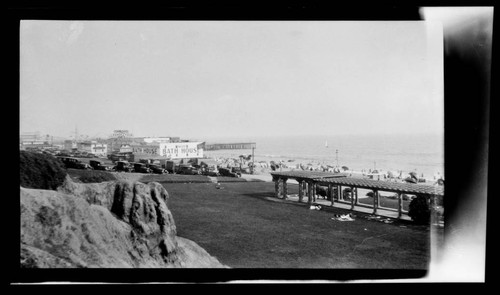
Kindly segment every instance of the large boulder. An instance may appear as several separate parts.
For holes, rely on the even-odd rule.
[[[88,184],[73,183],[69,178],[57,191],[21,188],[21,267],[107,267],[118,268],[141,267],[226,267],[195,243],[177,236],[174,219],[167,205],[168,194],[164,187],[154,182],[147,184],[137,182],[133,183],[125,181]]]

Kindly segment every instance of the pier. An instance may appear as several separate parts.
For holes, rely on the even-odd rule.
[[[256,147],[256,143],[251,142],[249,143],[214,143],[210,144],[206,143],[205,146],[205,151],[220,150],[244,149],[255,149]]]

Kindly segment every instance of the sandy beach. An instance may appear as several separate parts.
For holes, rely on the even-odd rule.
[[[300,171],[304,170],[317,171],[324,171],[324,169],[329,169],[326,171],[334,172],[334,170],[347,173],[352,177],[366,178],[371,170],[369,169],[358,171],[349,169],[345,170],[340,167],[336,167],[330,163],[311,160],[299,160],[282,157],[268,157],[255,155],[255,165],[253,174],[247,174],[243,173],[242,177],[250,179],[257,179],[265,181],[272,181],[272,177],[269,173],[273,171],[271,168],[271,163],[281,164],[275,171]],[[229,167],[234,166],[239,167],[240,161],[240,155],[251,157],[248,151],[233,150],[235,151],[224,151],[206,152],[205,156],[216,161],[224,167]],[[403,182],[405,178],[410,177],[410,171],[386,171],[382,169],[378,169],[378,173],[374,175],[374,179]],[[440,175],[418,175],[419,178],[423,178],[427,184],[432,184],[436,182]],[[242,160],[242,167],[246,167],[250,161]],[[391,174],[395,177],[389,180],[387,176]]]

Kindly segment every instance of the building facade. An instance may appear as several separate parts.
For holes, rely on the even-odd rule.
[[[203,158],[204,144],[203,142],[178,142],[174,143],[166,142],[154,142],[147,144],[146,143],[140,144],[135,144],[131,145],[133,153],[142,156],[147,155],[164,157],[170,159],[202,158]]]
[[[99,143],[96,141],[84,141],[86,142],[82,142],[78,143],[78,150],[88,152],[86,153],[91,153],[97,156],[106,157],[107,155],[107,145],[103,143]]]
[[[64,143],[64,149],[70,151],[73,149],[77,149],[78,147],[76,142],[72,140],[65,140]]]
[[[159,143],[159,155],[172,159],[195,158],[203,158],[204,142],[179,142],[175,143]]]

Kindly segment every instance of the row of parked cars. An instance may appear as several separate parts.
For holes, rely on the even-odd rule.
[[[142,163],[131,163],[127,161],[117,161],[115,166],[114,167],[114,171],[123,172],[149,173],[160,174],[168,174],[168,171],[164,169],[159,165],[158,164]]]
[[[80,169],[97,170],[105,171],[128,172],[143,173],[166,174],[171,173],[189,175],[223,176],[232,177],[241,177],[241,171],[238,167],[224,168],[211,165],[178,164],[173,167],[171,167],[170,172],[162,167],[159,163],[150,163],[149,161],[131,162],[123,160],[117,161],[112,165],[107,165],[102,161],[94,159],[90,160],[88,164],[74,157],[65,157],[59,156],[58,158],[62,161],[66,168]]]
[[[108,165],[99,160],[90,160],[88,164],[74,157],[63,157],[59,156],[58,158],[62,161],[66,168],[81,169],[93,170],[125,172],[152,173],[160,174],[169,173],[160,166],[155,164],[135,163],[131,163],[127,161],[118,161],[113,165]]]

